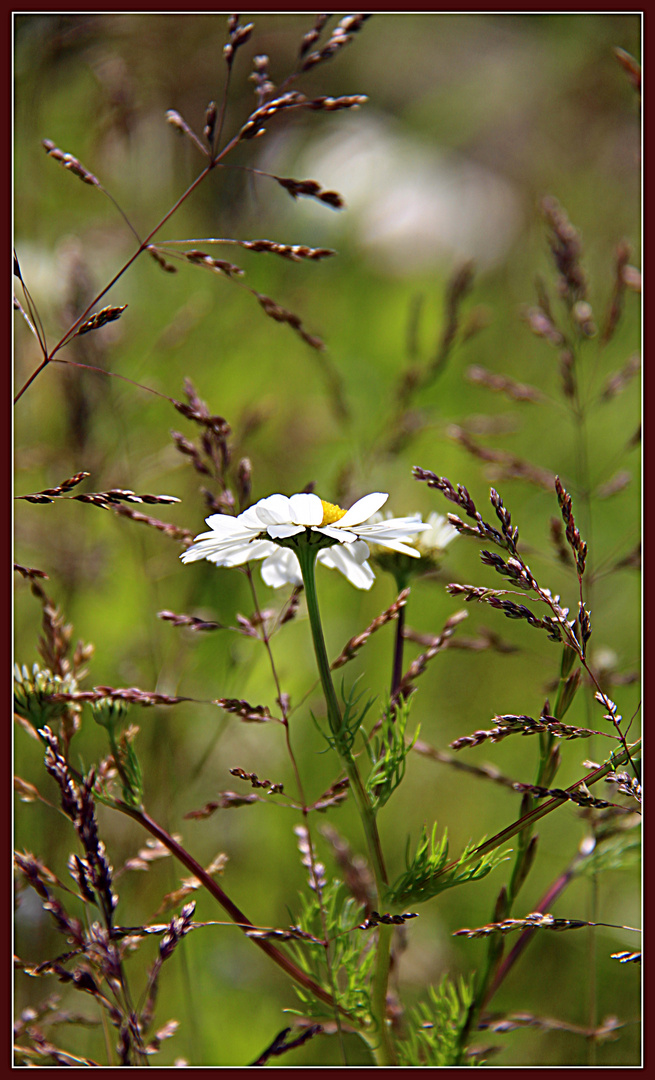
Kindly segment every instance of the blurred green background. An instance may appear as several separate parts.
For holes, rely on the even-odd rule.
[[[563,399],[556,350],[530,334],[520,311],[536,301],[534,275],[555,283],[538,200],[554,194],[582,235],[591,304],[601,326],[613,291],[615,245],[625,238],[640,265],[640,128],[638,102],[612,48],[640,56],[640,18],[636,14],[381,15],[369,19],[351,45],[297,83],[310,95],[367,94],[369,103],[355,112],[296,112],[274,118],[263,138],[242,144],[227,161],[337,189],[347,204],[340,213],[307,198],[294,201],[273,181],[237,168],[216,170],[164,227],[156,239],[238,237],[336,248],[336,258],[297,264],[227,246],[210,250],[245,269],[245,283],[297,314],[328,345],[325,354],[312,351],[291,329],[266,318],[253,296],[235,283],[181,262],[175,276],[140,257],[100,304],[129,304],[121,320],[61,351],[61,358],[102,367],[181,401],[185,377],[234,430],[235,462],[246,453],[253,465],[253,499],[315,483],[321,498],[348,503],[368,491],[387,491],[394,514],[448,512],[451,504],[410,476],[414,464],[466,485],[486,519],[490,481],[502,492],[535,575],[575,610],[578,584],[549,545],[549,519],[558,512],[554,493],[494,471],[455,441],[451,426],[563,477],[597,577],[592,593],[592,663],[613,669],[625,683],[610,691],[626,719],[637,709],[641,587],[635,569],[613,569],[640,539],[639,448],[627,447],[639,423],[639,379],[586,417],[593,513],[575,508],[581,485],[574,423]],[[45,157],[40,139],[49,138],[96,174],[143,237],[201,171],[201,155],[163,119],[174,108],[200,133],[208,101],[222,101],[225,15],[29,15],[15,22],[15,242],[21,268],[52,345],[134,251],[135,239],[110,202]],[[262,645],[228,632],[194,635],[156,619],[162,608],[232,624],[253,607],[244,576],[203,562],[181,567],[178,542],[92,506],[63,500],[45,506],[15,503],[15,561],[47,572],[49,592],[79,636],[97,647],[86,685],[134,686],[203,700],[234,696],[274,708],[275,694]],[[192,822],[182,816],[238,784],[227,771],[236,766],[294,787],[280,727],[242,724],[210,704],[132,711],[150,813],[206,864],[221,850],[230,857],[221,883],[255,923],[280,926],[294,920],[305,879],[293,833],[297,815],[259,804]],[[204,529],[199,477],[172,445],[171,428],[193,439],[198,431],[160,396],[95,372],[51,363],[15,407],[15,494],[38,491],[86,469],[88,492],[118,487],[177,496],[181,503],[152,512],[196,533]],[[163,970],[156,1027],[174,1015],[182,1025],[155,1062],[230,1065],[251,1062],[285,1025],[296,996],[284,976],[235,929],[213,927],[191,933]],[[468,606],[463,638],[489,627],[516,652],[448,650],[433,660],[419,683],[409,723],[438,748],[489,723],[494,713],[538,713],[559,666],[559,649],[543,635],[481,606]],[[609,959],[610,952],[638,948],[634,933],[602,929],[538,937],[492,1002],[493,1010],[529,1012],[583,1026],[616,1014],[625,1024],[618,1039],[597,1047],[597,1065],[638,1064],[639,968]],[[392,877],[403,871],[406,839],[436,820],[449,834],[452,854],[514,821],[521,803],[515,793],[412,754],[404,783],[379,819]],[[483,963],[485,943],[452,938],[454,929],[488,923],[509,862],[483,881],[428,902],[409,927],[397,974],[407,1007],[446,972],[467,974]],[[394,455],[381,448],[392,431],[399,378],[410,363],[428,364],[443,328],[445,287],[455,269],[470,257],[478,270],[462,318],[476,311],[485,328],[455,348],[442,375],[411,402],[416,431]],[[290,71],[312,16],[258,15],[252,39],[237,54],[224,131],[232,136],[254,107],[251,58],[265,52],[275,84]],[[446,581],[502,586],[479,561],[478,545],[461,537],[449,547],[438,578],[415,583],[407,624],[434,635],[460,604],[443,591]],[[370,593],[356,592],[339,574],[318,570],[328,649],[333,656],[395,598],[393,579],[380,573]],[[571,884],[552,914],[633,926],[639,924],[639,873],[625,869]],[[513,914],[527,914],[573,857],[589,826],[571,805],[540,822],[538,858]],[[527,1030],[475,1040],[500,1047],[494,1065],[587,1064],[586,1040],[570,1033]],[[16,802],[16,846],[34,851],[65,881],[74,832],[54,809]],[[640,348],[640,301],[629,292],[617,333],[604,349],[592,340],[581,352],[580,377],[588,399]],[[184,874],[168,859],[118,877],[118,922],[135,926],[150,919]],[[272,643],[283,689],[298,703],[316,681],[308,625],[302,610]],[[308,713],[322,710],[317,691],[293,714],[293,737],[308,791],[316,799],[337,776]],[[17,953],[35,964],[64,948],[36,896],[25,895],[16,915]],[[342,673],[382,701],[391,675],[392,630],[387,626]],[[495,766],[517,780],[534,780],[538,750],[529,738],[463,751],[460,760]],[[41,609],[21,578],[15,599],[16,661],[36,661]],[[137,826],[100,806],[101,832],[116,870],[146,842]],[[539,388],[541,403],[516,403],[466,379],[472,363]],[[38,745],[16,729],[15,771],[56,802]],[[583,759],[603,760],[609,744],[599,739],[564,743],[558,786],[583,776]],[[39,347],[20,317],[16,324],[16,391],[40,363]],[[77,1012],[94,1008],[57,985],[18,976],[18,1011],[57,989]],[[87,715],[71,752],[88,766],[106,752],[102,732]],[[79,1026],[60,1035],[66,1049],[105,1060],[100,1029]],[[323,1038],[279,1059],[286,1065],[337,1063],[337,1047]],[[601,727],[600,708],[580,693],[566,722]],[[328,816],[358,851],[364,841],[347,804]],[[152,941],[127,962],[138,994]],[[210,898],[196,892],[198,919],[223,917]],[[255,570],[260,605],[279,606],[285,597],[263,586]],[[631,481],[610,498],[601,489],[621,469]]]

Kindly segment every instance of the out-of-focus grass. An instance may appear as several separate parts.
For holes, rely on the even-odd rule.
[[[327,188],[343,175],[350,208],[340,213],[287,196],[271,180],[218,171],[167,225],[161,237],[233,236],[337,247],[339,256],[318,264],[293,264],[228,248],[214,251],[244,267],[248,284],[292,310],[329,346],[326,359],[263,314],[253,297],[230,282],[183,263],[174,277],[141,257],[102,302],[130,304],[122,319],[99,333],[96,363],[179,400],[188,376],[212,411],[227,417],[253,466],[253,498],[315,484],[324,499],[384,489],[396,514],[450,510],[447,502],[410,478],[416,463],[467,485],[483,513],[492,474],[448,436],[452,424],[493,431],[476,437],[559,474],[576,498],[580,484],[574,428],[562,405],[557,353],[529,333],[519,309],[534,302],[534,275],[554,279],[536,205],[541,194],[555,194],[582,233],[593,308],[601,319],[612,289],[614,246],[626,236],[639,263],[639,127],[633,94],[611,51],[614,45],[639,55],[639,18],[633,15],[381,16],[371,20],[348,50],[306,79],[314,94],[367,93],[371,103],[358,113],[277,121],[235,160],[270,168],[282,175],[313,176]],[[24,16],[16,24],[16,249],[51,343],[66,329],[60,306],[75,265],[99,290],[133,250],[134,239],[108,202],[46,159],[39,141],[46,136],[84,162],[116,197],[143,235],[199,171],[194,149],[164,123],[164,110],[174,107],[199,130],[208,100],[221,100],[223,19],[206,16]],[[234,696],[273,706],[274,695],[262,647],[223,631],[194,637],[156,619],[157,610],[192,611],[230,624],[252,606],[244,578],[201,562],[182,569],[174,541],[105,511],[68,501],[48,506],[16,504],[16,560],[49,573],[47,588],[83,640],[96,643],[88,684],[133,685],[205,700]],[[280,732],[273,725],[243,726],[208,704],[133,711],[149,809],[203,861],[227,851],[226,888],[254,922],[284,926],[304,884],[289,811],[256,805],[193,823],[182,816],[236,783],[227,771],[236,765],[293,786]],[[52,364],[21,399],[15,417],[16,494],[38,490],[87,468],[87,491],[118,487],[177,495],[180,505],[154,508],[157,516],[200,532],[204,517],[197,476],[173,447],[168,430],[196,433],[164,399],[103,375]],[[512,212],[494,258],[485,260],[484,235],[472,252],[482,264],[464,311],[480,305],[490,324],[454,353],[440,379],[415,399],[425,426],[397,457],[385,456],[374,443],[390,421],[398,379],[408,362],[409,313],[420,297],[419,360],[431,358],[443,323],[443,289],[462,252],[445,244],[415,260],[402,180],[421,172],[452,200],[453,169],[465,160],[508,185]],[[157,1017],[177,1016],[183,1027],[157,1059],[228,1064],[252,1061],[283,1025],[282,1008],[295,1004],[290,986],[234,928],[206,928],[189,936],[163,975]],[[508,655],[448,650],[422,676],[410,721],[436,747],[488,724],[495,712],[538,713],[559,664],[559,650],[536,631],[470,605],[464,635],[488,625],[521,650]],[[598,931],[595,977],[591,975],[587,932],[538,938],[494,1001],[494,1007],[589,1023],[590,981],[596,986],[598,1019],[614,1012],[628,1023],[619,1041],[598,1046],[597,1064],[635,1064],[639,981],[633,965],[617,966],[608,953],[632,946],[621,931]],[[402,872],[406,838],[434,820],[449,830],[452,854],[518,816],[519,796],[412,755],[404,784],[379,820],[392,874]],[[639,537],[639,452],[623,450],[638,421],[637,380],[618,398],[588,416],[592,488],[623,467],[633,472],[629,487],[579,519],[593,566],[615,562]],[[451,939],[452,930],[489,921],[504,868],[485,881],[427,904],[409,930],[398,978],[407,1004],[445,971],[466,972],[482,964],[485,944]],[[548,519],[558,513],[554,494],[507,479],[497,482],[540,581],[576,608],[576,579],[557,565],[548,543]],[[611,649],[620,672],[635,669],[639,655],[639,587],[633,570],[601,577],[594,589],[592,650]],[[329,651],[336,652],[394,599],[392,580],[381,575],[370,593],[359,594],[333,572],[318,571]],[[415,585],[407,621],[423,633],[435,633],[459,605],[442,590],[447,580],[499,585],[464,538],[449,547],[440,579]],[[308,20],[298,16],[256,16],[255,43],[240,53],[227,123],[233,132],[252,106],[246,57],[267,51],[275,80],[288,69]],[[540,853],[518,905],[527,913],[573,856],[586,828],[577,811],[566,806],[539,825]],[[16,844],[42,854],[62,879],[75,838],[55,810],[17,803]],[[503,1064],[579,1064],[589,1060],[583,1039],[531,1031],[496,1037]],[[180,878],[170,859],[118,879],[121,922],[147,921]],[[306,621],[299,618],[273,641],[283,687],[298,703],[316,679]],[[607,349],[586,345],[581,362],[597,387],[639,347],[639,309],[629,293],[622,322]],[[335,779],[305,704],[294,715],[294,742],[313,798]],[[17,952],[36,962],[61,950],[61,944],[33,897],[18,909]],[[382,699],[389,682],[392,639],[388,627],[342,673]],[[603,921],[636,925],[638,877],[623,871],[599,879],[598,901]],[[490,762],[515,779],[532,780],[537,756],[529,738],[462,753],[472,763]],[[473,362],[540,388],[544,403],[516,405],[466,380]],[[35,660],[40,610],[22,579],[16,595],[16,660]],[[99,810],[112,864],[117,869],[145,840],[134,824]],[[16,771],[55,799],[37,745],[17,730]],[[563,745],[562,786],[583,775],[582,759],[606,752],[598,741]],[[21,322],[16,329],[16,389],[41,359]],[[106,752],[100,732],[88,715],[73,745],[87,765]],[[589,885],[575,884],[554,914],[592,919]],[[381,158],[337,157],[342,136],[376,140]],[[325,1039],[289,1054],[288,1064],[331,1063]],[[95,1057],[103,1053],[96,1031],[78,1028],[67,1047]],[[72,386],[80,390],[90,417],[84,443],[70,411]],[[597,727],[599,711],[580,696],[566,721]],[[359,846],[358,823],[347,805],[330,817]],[[350,416],[340,417],[329,399],[329,372],[336,372]],[[20,978],[19,1006],[41,999],[44,984]],[[637,685],[613,691],[626,717],[638,707]],[[211,900],[198,894],[198,919],[221,918]],[[444,208],[428,198],[423,207],[426,229]],[[278,603],[254,572],[261,604]],[[365,191],[356,183],[373,160],[375,169]],[[484,183],[475,194],[484,215]],[[314,172],[313,154],[328,171]]]

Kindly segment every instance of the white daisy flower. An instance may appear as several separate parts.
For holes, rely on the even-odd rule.
[[[370,553],[367,541],[416,558],[420,557],[420,551],[404,542],[428,528],[418,515],[365,524],[389,497],[383,493],[374,493],[364,496],[347,511],[312,494],[300,493],[289,497],[277,493],[261,500],[237,517],[217,514],[206,519],[211,531],[196,536],[194,544],[181,555],[183,563],[204,559],[222,566],[237,566],[254,559],[263,559],[262,575],[266,583],[274,587],[302,583],[300,565],[293,548],[300,543],[316,546],[318,559],[326,566],[340,570],[357,588],[369,589],[375,577],[367,561]]]
[[[460,533],[453,527],[445,516],[433,511],[428,517],[426,530],[413,541],[420,554],[433,557],[444,550]]]
[[[444,550],[459,534],[443,515],[433,512],[429,516],[422,532],[409,539],[407,543],[413,547],[412,554],[421,556],[422,562],[420,566],[414,565],[405,557],[406,549],[400,555],[394,552],[376,551],[371,557],[376,567],[394,575],[399,589],[404,588],[415,574],[425,573],[440,567]],[[382,514],[373,515],[373,520],[384,524],[385,520]],[[417,514],[405,520],[421,520]]]

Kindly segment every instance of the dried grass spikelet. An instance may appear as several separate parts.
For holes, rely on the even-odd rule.
[[[275,86],[270,79],[268,70],[269,58],[267,55],[261,54],[253,57],[253,71],[249,78],[255,85],[255,92],[258,102],[258,108],[263,105],[266,97],[275,92]]]
[[[124,304],[119,306],[108,306],[97,312],[83,323],[76,331],[73,336],[77,337],[100,328],[108,323],[119,319],[122,314],[128,305]]]
[[[587,285],[586,276],[580,262],[582,247],[579,233],[570,222],[566,213],[554,197],[546,196],[540,204],[548,229],[548,239],[552,256],[559,274],[557,285],[558,292],[571,309],[578,301],[587,301]]]
[[[356,109],[368,100],[365,95],[347,95],[336,97],[323,96],[313,99],[309,99],[304,95],[296,91],[288,91],[267,102],[254,111],[242,127],[238,135],[239,139],[250,139],[263,134],[266,122],[282,111],[295,108],[305,108],[315,111],[325,111],[330,112],[345,109]]]
[[[212,270],[223,274],[229,277],[236,276],[243,276],[244,272],[241,268],[225,260],[216,259],[204,252],[197,250],[192,250],[184,253],[185,258],[192,263],[202,265]]]
[[[313,180],[297,180],[293,178],[274,176],[273,177],[279,185],[289,192],[294,199],[300,196],[315,198],[335,209],[341,209],[345,205],[342,196],[335,191],[324,190],[319,183]]]
[[[489,936],[496,933],[503,935],[517,930],[534,929],[549,929],[557,931],[562,931],[587,927],[595,924],[580,920],[556,919],[550,913],[534,912],[523,918],[509,918],[474,929],[461,929],[454,932],[452,936],[463,936],[471,939]]]
[[[84,479],[88,477],[90,473],[83,471],[63,481],[55,487],[26,495],[15,496],[15,498],[34,503],[52,503],[55,498],[65,495],[76,486]]]
[[[400,683],[391,698],[391,705],[396,706],[399,701],[408,697],[414,690],[414,680],[426,670],[428,662],[447,647],[450,639],[455,632],[459,624],[468,617],[468,613],[461,609],[447,619],[440,633],[433,638],[429,647],[412,662],[402,677]]]
[[[205,116],[205,124],[203,130],[203,134],[209,145],[212,148],[215,132],[215,128],[217,116],[217,107],[215,102],[212,101],[208,104]]]
[[[225,629],[224,625],[218,622],[204,620],[198,617],[185,614],[178,614],[168,610],[157,611],[157,617],[172,624],[177,627],[185,627],[193,631],[206,631],[218,629]]]
[[[186,697],[179,697],[141,690],[135,687],[125,688],[118,688],[100,685],[89,691],[79,691],[72,693],[57,693],[52,695],[52,700],[56,701],[89,702],[97,702],[107,698],[116,701],[123,701],[145,707],[165,705],[174,705],[191,700]]]
[[[466,449],[473,456],[494,466],[493,475],[501,479],[522,479],[545,490],[552,491],[554,475],[551,471],[535,465],[507,451],[483,446],[479,443],[462,427],[458,425],[449,425],[447,434]]]
[[[343,777],[336,781],[311,805],[310,809],[322,812],[331,807],[337,806],[344,802],[347,798],[350,784],[348,777]]]
[[[296,91],[288,91],[257,108],[250,116],[239,132],[239,139],[252,139],[264,131],[264,123],[282,111],[303,105],[307,100],[304,95]]]
[[[236,715],[243,721],[247,722],[264,723],[276,719],[270,712],[267,706],[254,706],[243,699],[218,698],[213,702],[226,711]]]
[[[469,381],[485,386],[496,392],[504,393],[513,400],[531,402],[543,400],[543,394],[537,389],[518,382],[507,376],[489,371],[481,365],[471,365],[467,370],[466,375]]]
[[[248,41],[254,28],[254,24],[239,25],[239,14],[231,14],[228,19],[228,28],[229,40],[224,47],[223,52],[224,58],[229,69],[231,68],[237,50]]]
[[[596,493],[598,498],[605,499],[610,497],[622,491],[631,483],[633,478],[631,473],[626,470],[618,470],[609,480],[598,488]]]
[[[582,541],[579,531],[576,526],[572,510],[572,498],[564,488],[558,475],[555,479],[555,486],[563,521],[566,528],[566,538],[575,559],[578,574],[581,578],[584,573],[587,550],[587,543]]]
[[[276,321],[290,325],[309,346],[322,352],[325,348],[324,342],[316,336],[310,334],[304,329],[300,317],[280,306],[271,298],[255,291],[254,295],[267,316]]]
[[[154,245],[148,245],[147,250],[148,253],[159,266],[167,273],[177,273],[177,268],[167,261]]]
[[[332,670],[339,668],[351,660],[368,640],[370,636],[388,622],[397,619],[401,609],[406,603],[411,589],[407,588],[400,592],[396,600],[361,633],[351,638],[337,658],[330,665]]]
[[[638,354],[633,354],[619,371],[608,377],[601,393],[601,400],[606,402],[612,399],[624,390],[629,383],[641,370],[641,356]]]
[[[185,819],[192,820],[203,820],[213,815],[217,810],[232,809],[267,801],[260,796],[255,794],[241,794],[230,791],[224,791],[219,793],[219,797],[207,803],[201,808],[189,811],[184,814]]]
[[[611,340],[622,313],[626,286],[625,272],[631,252],[630,246],[627,241],[621,240],[617,246],[615,253],[615,277],[613,289],[606,317],[601,339],[604,344]]]
[[[47,154],[87,184],[101,188],[100,181],[72,155],[59,149],[52,140],[47,139],[43,139],[42,144]]]
[[[191,140],[198,150],[205,156],[207,156],[208,151],[190,126],[176,110],[171,109],[166,112],[165,118],[168,123]]]
[[[551,315],[539,306],[532,306],[524,309],[522,313],[523,318],[535,336],[543,338],[555,347],[559,347],[563,345],[565,339],[563,333],[554,322]]]
[[[330,59],[340,51],[343,47],[351,42],[354,34],[360,30],[364,22],[370,17],[370,13],[360,13],[343,17],[335,28],[326,44],[320,49],[306,56],[308,50],[317,39],[328,16],[318,16],[313,28],[303,39],[300,56],[304,58],[300,71],[306,71],[321,63]]]
[[[283,784],[279,782],[274,782],[269,779],[260,780],[256,773],[249,773],[238,767],[229,769],[230,774],[250,782],[253,788],[267,788],[267,794],[277,794],[283,792]]]
[[[303,58],[319,38],[323,28],[330,17],[328,14],[321,13],[316,15],[314,24],[311,30],[306,33],[302,39],[299,51],[299,58]]]
[[[262,239],[250,241],[238,241],[239,247],[255,252],[269,252],[296,262],[304,260],[316,261],[336,255],[336,250],[325,248],[311,248],[305,245],[290,245]]]
[[[637,93],[641,94],[641,67],[637,60],[629,53],[625,50],[619,47],[615,46],[613,50],[617,60],[626,74],[630,83]]]

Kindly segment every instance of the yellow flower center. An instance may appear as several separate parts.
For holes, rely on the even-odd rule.
[[[332,524],[339,520],[346,514],[346,510],[342,509],[337,505],[321,500],[321,502],[323,509],[323,518],[321,522],[321,527]]]

